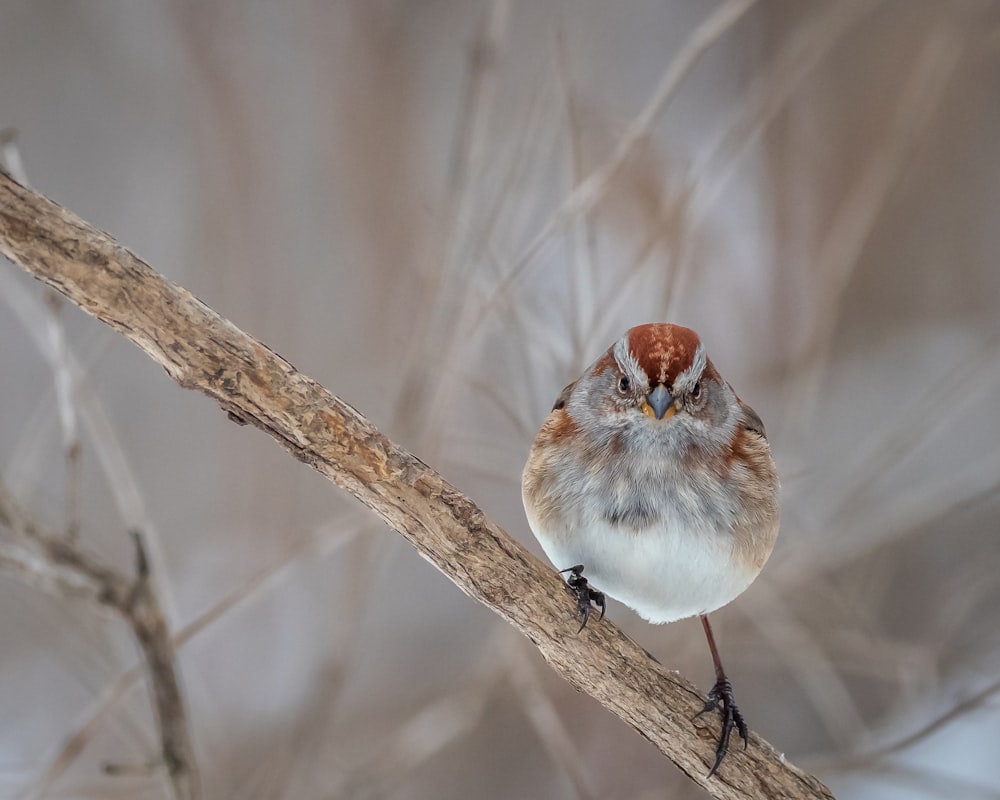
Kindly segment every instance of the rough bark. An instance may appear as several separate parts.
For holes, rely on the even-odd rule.
[[[820,781],[789,764],[767,742],[752,734],[748,750],[734,747],[714,778],[705,779],[713,760],[719,721],[715,714],[693,719],[704,701],[692,684],[659,664],[606,619],[578,633],[575,606],[560,578],[485,516],[473,502],[415,456],[393,444],[355,410],[176,284],[171,283],[111,237],[0,173],[0,252],[135,343],[184,388],[196,389],[213,398],[233,419],[260,428],[295,456],[362,501],[468,595],[485,604],[533,641],[547,662],[580,691],[588,693],[647,738],[693,780],[717,798],[832,798]]]

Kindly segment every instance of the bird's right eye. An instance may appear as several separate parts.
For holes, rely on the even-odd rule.
[[[630,381],[628,377],[624,375],[620,377],[618,384],[618,390],[620,394],[627,394],[629,390],[631,385]]]

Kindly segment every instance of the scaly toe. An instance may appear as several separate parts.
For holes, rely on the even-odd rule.
[[[574,594],[577,600],[578,612],[582,619],[578,633],[583,630],[589,620],[592,604],[598,607],[601,612],[599,619],[603,619],[606,609],[606,602],[604,594],[590,587],[587,579],[582,574],[584,565],[578,565],[561,571],[561,573],[571,573],[567,580],[567,584]]]
[[[744,750],[748,745],[749,732],[743,716],[735,702],[731,684],[727,679],[721,679],[711,690],[704,708],[695,718],[715,709],[720,709],[722,716],[722,726],[714,763],[707,777],[714,775],[728,752],[731,734],[735,727],[744,743]]]

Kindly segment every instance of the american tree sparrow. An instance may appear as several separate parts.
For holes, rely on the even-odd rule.
[[[584,628],[594,602],[604,615],[604,592],[626,604],[652,623],[665,623],[700,615],[715,666],[716,682],[701,714],[721,707],[723,723],[711,776],[723,761],[734,726],[747,745],[748,732],[719,657],[707,615],[740,595],[756,578],[770,554],[778,532],[778,479],[761,419],[717,372],[695,331],[671,324],[649,324],[632,328],[575,381],[563,389],[535,439],[522,478],[522,495],[528,523],[549,559],[569,577]]]

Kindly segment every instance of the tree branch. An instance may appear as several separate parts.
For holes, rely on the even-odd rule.
[[[393,444],[359,413],[183,289],[170,282],[108,236],[0,172],[0,252],[135,343],[181,385],[209,395],[234,419],[260,428],[298,458],[362,501],[462,590],[494,610],[536,644],[545,660],[575,687],[595,698],[654,744],[694,781],[718,798],[765,797],[771,799],[833,798],[820,781],[789,764],[765,741],[753,734],[747,751],[734,748],[714,778],[705,779],[713,760],[719,720],[710,715],[694,720],[704,701],[691,683],[664,668],[606,619],[576,635],[575,607],[559,577],[482,514],[482,510],[418,458]]]
[[[201,796],[200,779],[188,730],[187,714],[175,666],[175,651],[164,615],[152,587],[147,559],[141,535],[133,531],[137,555],[137,575],[134,581],[103,565],[79,548],[73,539],[44,532],[29,519],[0,480],[0,531],[5,530],[10,534],[0,540],[0,569],[17,575],[26,583],[68,600],[82,600],[100,609],[116,612],[130,627],[144,660],[160,739],[160,754],[167,769],[176,800],[198,800]]]

